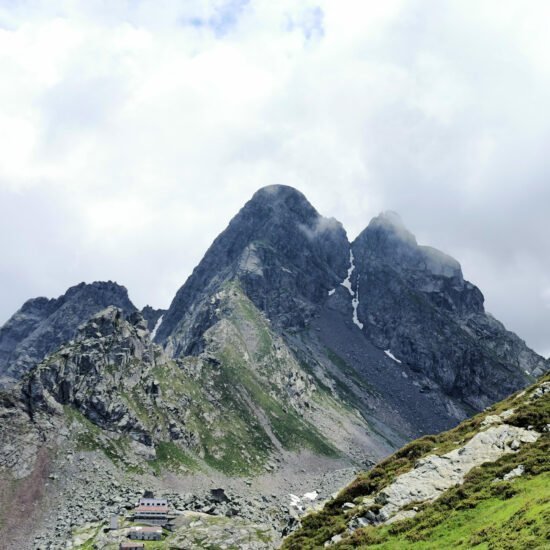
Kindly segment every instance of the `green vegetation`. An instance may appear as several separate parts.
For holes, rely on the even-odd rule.
[[[277,351],[281,344],[276,342],[268,323],[261,313],[242,292],[237,283],[227,285],[222,306],[226,312],[225,320],[214,330],[222,332],[218,337],[214,331],[213,340],[209,347],[215,359],[203,367],[196,381],[200,386],[216,396],[216,407],[203,397],[190,403],[189,426],[199,434],[205,461],[211,466],[231,475],[246,475],[261,471],[270,455],[277,446],[294,451],[305,446],[321,454],[335,456],[338,452],[326,442],[316,428],[300,417],[299,413],[290,405],[288,396],[276,381],[282,378],[293,358]]]
[[[550,375],[546,375],[538,383],[524,392],[519,392],[447,432],[433,436],[426,436],[407,445],[366,473],[360,475],[321,511],[305,517],[299,530],[286,539],[283,548],[289,550],[321,548],[333,535],[346,533],[347,525],[353,517],[364,514],[366,510],[362,505],[364,497],[373,496],[391,483],[398,476],[412,469],[419,459],[429,454],[444,454],[463,445],[483,428],[482,423],[487,416],[513,409],[513,414],[506,419],[506,423],[521,427],[532,427],[544,434],[534,443],[525,445],[516,453],[506,454],[495,462],[487,463],[469,472],[463,484],[447,491],[436,501],[416,504],[419,511],[414,517],[385,526],[361,528],[332,547],[341,550],[358,547],[387,549],[402,548],[435,549],[452,547],[493,549],[522,548],[543,548],[550,539],[550,433],[546,430],[550,420],[550,400],[548,395],[535,399],[530,398],[542,382],[550,382]],[[497,481],[520,464],[524,467],[524,476],[508,481]],[[347,501],[353,501],[359,506],[347,511],[341,507]],[[379,505],[368,508],[374,511]]]
[[[159,475],[163,469],[174,470],[174,471],[183,469],[193,471],[200,470],[200,465],[194,458],[187,454],[173,442],[160,442],[156,447],[156,459],[147,462],[151,468]]]
[[[283,390],[273,382],[273,377],[281,376],[287,366],[285,362],[294,360],[289,356],[280,356],[276,351],[276,345],[267,321],[244,294],[237,287],[236,291],[237,297],[234,313],[230,318],[235,329],[236,341],[230,339],[226,342],[220,358],[226,375],[234,385],[237,380],[241,394],[246,394],[253,404],[260,408],[267,418],[274,435],[284,448],[294,450],[306,446],[319,453],[333,456],[337,454],[335,449],[328,444],[314,427],[301,418],[291,406],[283,407],[282,403],[288,399]],[[247,349],[244,333],[253,335],[253,340],[257,343],[254,355],[254,364],[247,364],[242,352]]]
[[[382,528],[371,527],[357,531],[348,542],[335,547],[341,550],[354,547],[391,548],[450,548],[456,546],[466,548],[540,548],[542,541],[550,541],[550,438],[546,435],[541,442],[525,446],[518,454],[505,456],[495,463],[489,463],[471,471],[462,486],[449,490],[435,502],[427,505],[413,518]],[[524,464],[525,472],[522,478],[508,481],[493,481],[520,464]]]
[[[273,398],[264,390],[250,372],[243,372],[240,377],[240,381],[247,392],[262,409],[269,419],[274,434],[286,450],[296,450],[305,446],[321,454],[329,456],[337,456],[337,451],[325,441],[316,429],[310,424],[301,419],[292,408],[283,409],[281,403]]]
[[[128,455],[129,443],[128,437],[122,436],[117,439],[106,436],[99,427],[94,424],[72,406],[65,406],[64,411],[69,427],[75,429],[76,437],[77,450],[86,451],[90,451],[101,450],[113,463],[124,464]]]
[[[145,550],[165,550],[170,547],[169,546],[166,541],[144,541],[144,546]]]

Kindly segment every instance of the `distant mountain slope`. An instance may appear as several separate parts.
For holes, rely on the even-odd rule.
[[[56,299],[38,298],[28,300],[0,329],[0,386],[12,383],[33,366],[42,360],[45,356],[73,338],[79,325],[86,321],[94,314],[110,305],[119,307],[128,314],[137,310],[129,299],[126,288],[110,281],[108,282],[96,282],[89,284],[81,283],[68,289],[65,294]]]
[[[518,393],[446,433],[422,438],[409,444],[358,478],[320,511],[303,518],[301,527],[284,541],[283,548],[287,550],[303,550],[329,547],[337,549],[364,548],[394,549],[417,548],[428,549],[460,547],[471,548],[547,548],[550,536],[550,374],[526,390]]]
[[[50,299],[41,297],[28,300],[0,329],[0,387],[12,385],[27,371],[41,361],[50,353],[71,340],[75,335],[79,326],[100,311],[109,306],[119,307],[127,316],[138,310],[129,299],[126,287],[110,281],[106,282],[99,281],[88,284],[81,283],[70,288],[60,298]],[[141,312],[151,332],[165,311],[145,306]]]
[[[355,269],[351,281],[353,288],[358,290],[357,317],[363,325],[367,337],[378,347],[391,350],[392,354],[439,386],[446,395],[453,396],[475,410],[479,410],[526,384],[530,375],[537,376],[545,372],[545,360],[526,346],[524,342],[483,310],[484,298],[479,289],[463,278],[460,264],[454,259],[433,248],[418,245],[413,235],[404,227],[396,214],[388,213],[376,217],[352,244],[355,262]]]

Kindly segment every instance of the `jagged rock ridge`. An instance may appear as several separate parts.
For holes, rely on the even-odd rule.
[[[81,283],[68,289],[65,294],[56,299],[38,298],[28,300],[0,329],[0,386],[12,383],[33,366],[42,360],[45,356],[73,338],[79,325],[86,321],[94,314],[110,305],[120,307],[127,315],[137,310],[128,297],[126,287],[110,282],[96,282],[89,284]]]
[[[99,281],[88,284],[81,283],[68,289],[66,293],[55,299],[41,297],[28,300],[0,329],[0,387],[11,385],[30,369],[59,347],[72,339],[75,335],[79,326],[100,311],[109,306],[119,307],[127,317],[138,310],[129,299],[127,288],[110,281],[105,282]],[[158,321],[166,311],[145,306],[141,312],[147,324],[147,328],[152,331]]]

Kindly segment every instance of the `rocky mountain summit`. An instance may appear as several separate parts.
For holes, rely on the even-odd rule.
[[[156,335],[156,341],[169,348],[175,356],[195,351],[201,347],[201,337],[216,317],[210,298],[229,281],[238,280],[245,294],[260,308],[278,329],[295,329],[304,328],[331,287],[339,282],[346,270],[347,256],[341,253],[349,247],[344,229],[338,221],[320,216],[303,195],[294,189],[283,186],[271,186],[259,190],[230,223],[227,229],[216,239],[190,277],[177,293]]]
[[[545,361],[484,310],[482,293],[476,286],[464,280],[460,265],[456,260],[433,248],[418,245],[415,238],[404,226],[396,213],[387,213],[376,217],[352,244],[355,266],[351,283],[358,287],[357,314],[369,339],[378,347],[391,350],[394,356],[409,364],[414,371],[424,374],[448,395],[456,396],[466,405],[475,410],[479,410],[527,383],[529,375],[537,376],[546,370]]]

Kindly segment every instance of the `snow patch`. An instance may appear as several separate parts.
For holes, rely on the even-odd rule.
[[[335,293],[336,289],[332,289],[328,291],[328,295],[331,296]]]
[[[350,266],[348,269],[347,276],[341,284],[341,286],[343,286],[348,289],[349,292],[352,297],[354,296],[354,293],[352,289],[351,280],[351,276],[355,268],[353,251],[350,248]]]
[[[348,268],[347,275],[346,279],[340,284],[346,288],[349,292],[352,297],[352,306],[353,310],[352,319],[353,322],[358,328],[363,329],[364,325],[358,318],[357,311],[359,304],[359,278],[357,284],[357,289],[355,292],[352,287],[351,278],[352,274],[355,269],[353,252],[350,248],[349,259],[350,257],[350,267]],[[334,290],[329,291],[329,295],[333,295]]]
[[[296,508],[301,512],[305,512],[306,508],[305,501],[314,502],[319,496],[319,492],[316,490],[309,492],[303,494],[302,497],[293,494],[289,494],[290,500],[290,506]]]
[[[392,353],[390,349],[386,350],[384,350],[384,353],[390,358],[401,365],[402,361],[396,358]]]
[[[357,311],[359,304],[359,280],[358,278],[357,285],[357,289],[352,299],[353,315],[352,317],[353,323],[361,329],[363,329],[364,326],[362,322],[360,322],[358,318]]]
[[[151,340],[155,340],[154,339],[161,324],[163,319],[163,315],[161,315],[158,319],[152,331],[150,336]]]
[[[280,268],[283,269],[281,270],[287,273],[292,274],[292,271],[285,267]]]

